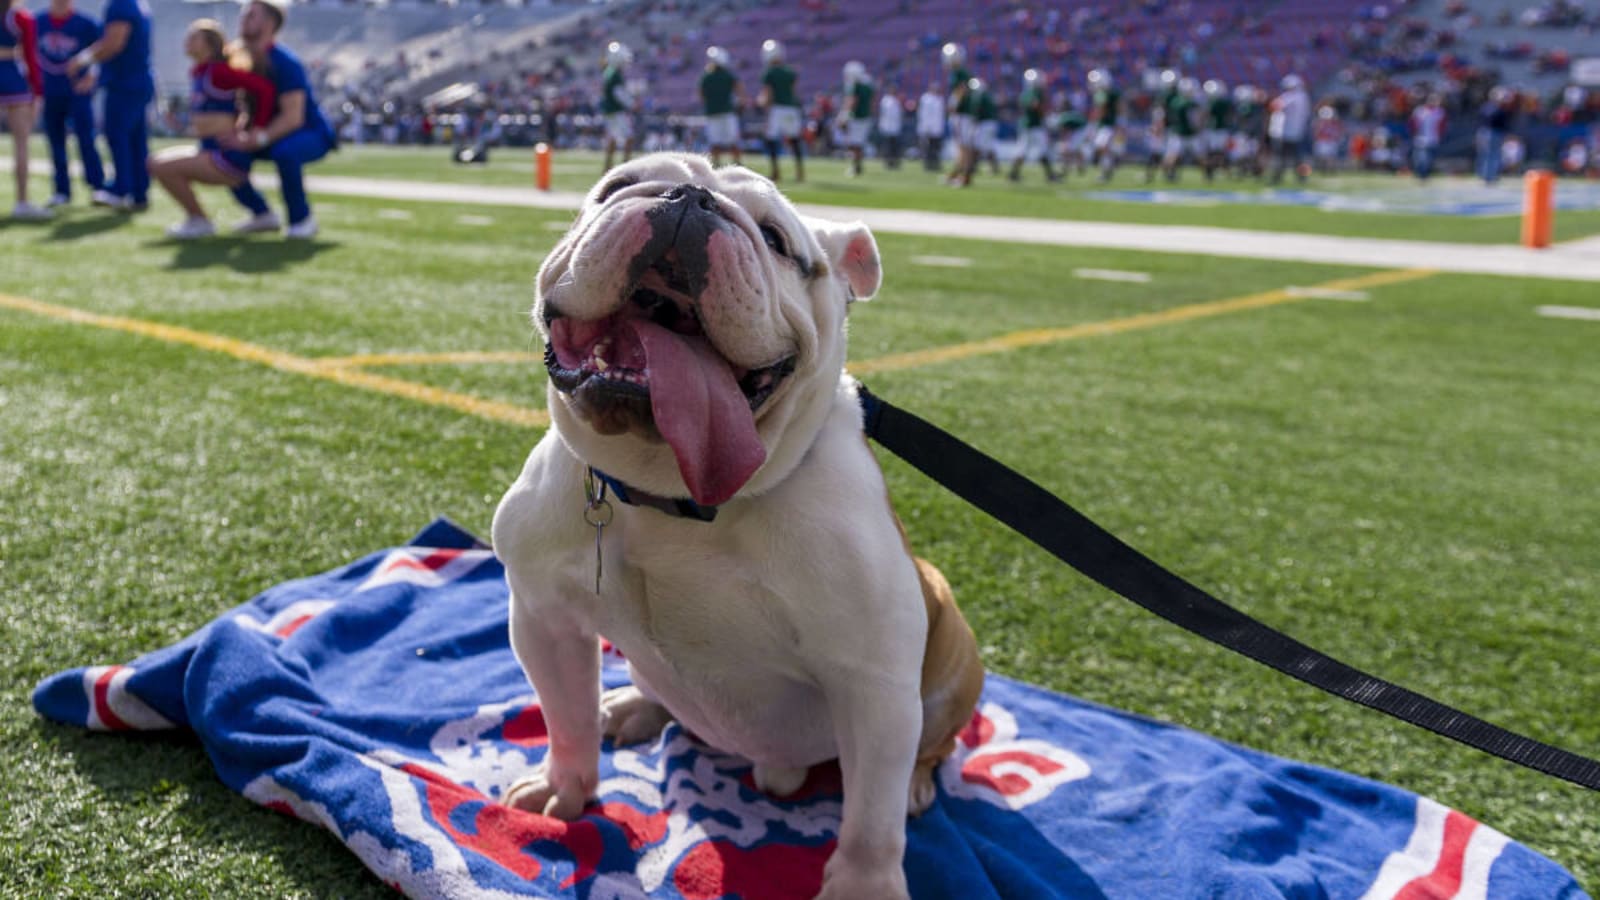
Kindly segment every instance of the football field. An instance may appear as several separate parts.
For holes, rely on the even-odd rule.
[[[121,662],[175,641],[264,588],[403,541],[438,514],[485,536],[495,504],[545,427],[545,377],[529,316],[534,272],[572,214],[567,210],[347,195],[317,197],[323,236],[306,244],[261,237],[170,243],[162,234],[178,213],[165,199],[133,219],[77,206],[51,224],[0,223],[0,610],[5,625],[0,896],[390,896],[332,836],[236,796],[217,781],[198,742],[181,737],[90,734],[37,719],[27,698],[38,679],[71,666]],[[1600,754],[1600,490],[1600,325],[1596,282],[1453,273],[1420,266],[1367,267],[1009,242],[880,232],[885,289],[850,315],[850,368],[883,397],[940,425],[1044,485],[1149,555],[1243,610],[1344,661],[1511,728],[1590,756]],[[913,546],[948,575],[991,670],[1262,750],[1391,782],[1474,816],[1567,866],[1592,892],[1600,885],[1600,800],[1587,791],[1506,764],[1338,700],[1186,635],[1089,582],[887,455],[879,454]],[[1254,205],[1137,204],[1090,198],[1081,178],[1061,191],[989,178],[965,193],[937,187],[917,169],[846,180],[835,161],[814,161],[803,203],[1452,242],[1513,243],[1517,220]],[[442,153],[352,148],[312,174],[527,188],[532,161],[507,153],[486,169],[451,167]],[[581,191],[598,171],[597,158],[558,156],[557,188]],[[1600,234],[1600,210],[1557,214],[1558,240]],[[1350,177],[1322,186],[1333,193],[1387,191],[1393,181]],[[223,224],[235,216],[223,193],[201,195]],[[1138,186],[1130,169],[1113,186]]]

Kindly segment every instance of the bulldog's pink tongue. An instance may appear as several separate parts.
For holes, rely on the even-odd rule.
[[[747,398],[739,388],[732,370],[703,337],[684,336],[643,318],[628,321],[643,348],[655,424],[675,453],[681,475],[696,503],[715,506],[731,498],[764,462],[765,454]]]

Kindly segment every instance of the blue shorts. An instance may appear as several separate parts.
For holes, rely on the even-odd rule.
[[[253,162],[253,157],[248,151],[229,149],[223,149],[215,138],[205,138],[200,141],[200,148],[203,152],[221,172],[232,178],[242,179],[247,177]]]
[[[0,106],[6,106],[33,102],[34,97],[31,87],[20,65],[14,60],[0,60]]]

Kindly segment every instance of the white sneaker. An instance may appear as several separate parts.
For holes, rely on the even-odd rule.
[[[193,240],[208,237],[214,235],[216,230],[214,225],[207,217],[189,217],[184,220],[169,227],[165,233],[174,240]]]
[[[276,213],[269,210],[237,223],[232,230],[235,234],[246,234],[270,232],[275,232],[281,229],[282,225],[280,218]]]
[[[51,196],[45,204],[46,208],[54,208],[68,205],[71,199],[63,194],[58,193]]]
[[[314,217],[310,216],[300,222],[291,224],[286,231],[286,238],[300,240],[310,240],[317,236],[319,229],[318,225]]]
[[[12,218],[21,221],[40,221],[52,219],[54,213],[50,210],[24,201],[19,201],[14,206],[12,212]]]
[[[94,191],[91,196],[91,201],[94,206],[106,207],[114,209],[128,209],[131,205],[131,201],[127,198],[102,189]]]

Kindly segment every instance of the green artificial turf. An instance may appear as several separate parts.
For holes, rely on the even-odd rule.
[[[1600,558],[1591,527],[1600,519],[1600,371],[1594,364],[1600,324],[1539,318],[1538,305],[1595,305],[1593,284],[1440,275],[1370,290],[1370,303],[1315,300],[872,375],[872,387],[1025,472],[1149,554],[1247,611],[1340,658],[1497,722],[1593,756],[1600,751]],[[178,639],[266,587],[399,542],[440,513],[480,533],[539,432],[126,333],[0,309],[0,620],[4,620],[0,792],[0,894],[20,896],[390,896],[330,835],[257,807],[220,785],[199,745],[180,736],[95,735],[37,719],[27,694],[42,676],[77,665],[122,662]],[[324,236],[308,246],[267,238],[176,245],[161,238],[171,205],[132,219],[78,209],[42,227],[0,223],[0,293],[110,315],[175,324],[308,358],[366,353],[536,350],[527,316],[534,272],[565,213],[332,197],[318,205]],[[994,671],[1201,730],[1250,747],[1388,781],[1463,810],[1566,865],[1590,888],[1600,882],[1600,805],[1593,796],[1328,697],[1188,636],[1089,583],[891,458],[883,463],[914,546],[947,573]],[[1098,321],[1363,274],[1366,270],[880,235],[887,286],[851,314],[853,360],[1035,329]],[[540,408],[545,381],[536,365],[456,364],[373,368],[373,372]],[[1079,266],[1150,272],[1146,284],[1075,280]],[[917,265],[921,255],[964,256],[968,269]],[[492,216],[493,226],[460,224],[461,216]]]

